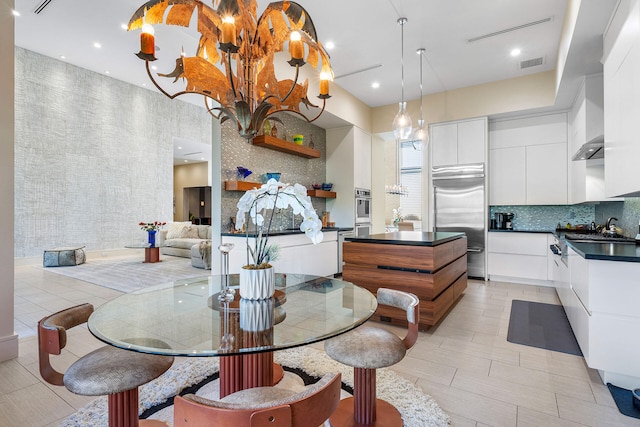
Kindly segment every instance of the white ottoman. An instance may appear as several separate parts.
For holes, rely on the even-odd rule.
[[[205,266],[205,262],[203,260],[200,249],[200,245],[205,244],[205,242],[195,244],[191,247],[190,251],[191,255],[191,262],[193,267],[204,269],[211,269],[211,257],[210,242],[206,242],[209,244],[209,250],[206,252],[208,253],[207,260],[207,266]]]

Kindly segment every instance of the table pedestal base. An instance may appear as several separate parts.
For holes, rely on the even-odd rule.
[[[273,352],[266,352],[264,353],[251,354],[240,356],[226,356],[220,358],[220,398],[244,389],[265,386],[272,386],[278,383],[284,377],[284,372],[281,366],[273,362]]]
[[[145,248],[145,263],[153,263],[160,262],[159,249],[158,247],[151,247],[149,248]]]
[[[341,399],[339,406],[330,418],[331,426],[336,427],[403,427],[403,422],[400,413],[393,405],[383,400],[376,399],[376,416],[375,420],[369,423],[358,423],[354,416],[354,397]]]
[[[108,395],[108,423],[109,427],[168,427],[168,424],[162,421],[154,420],[139,420],[138,415],[138,388],[114,394]]]

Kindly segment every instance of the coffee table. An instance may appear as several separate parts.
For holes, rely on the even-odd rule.
[[[152,263],[161,262],[160,258],[159,247],[170,246],[168,245],[158,244],[151,246],[147,243],[135,243],[133,244],[125,245],[125,248],[134,249],[145,249],[145,256],[144,263]]]

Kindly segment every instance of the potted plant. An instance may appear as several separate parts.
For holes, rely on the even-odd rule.
[[[274,284],[275,280],[273,268],[270,262],[276,260],[278,247],[269,243],[269,237],[274,216],[277,210],[284,209],[291,207],[294,215],[301,215],[304,219],[300,226],[300,230],[304,232],[315,245],[323,240],[322,224],[312,205],[310,198],[305,187],[299,184],[289,185],[271,179],[261,187],[249,190],[242,196],[237,205],[238,211],[236,217],[235,228],[240,231],[244,227],[247,215],[255,227],[255,237],[252,245],[249,239],[250,224],[246,228],[247,257],[246,265],[240,270],[240,296],[249,299],[259,299],[270,298],[275,290]]]

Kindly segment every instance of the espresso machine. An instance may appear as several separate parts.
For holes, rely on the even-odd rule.
[[[494,215],[494,219],[492,222],[492,226],[495,222],[495,229],[508,230],[513,230],[513,219],[515,215],[512,213],[495,212]]]

